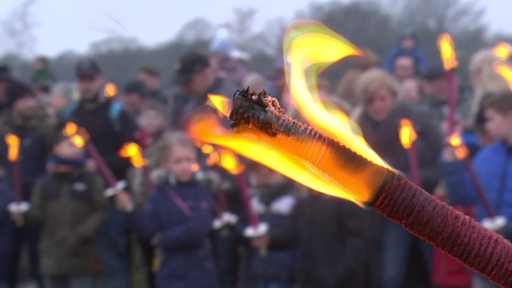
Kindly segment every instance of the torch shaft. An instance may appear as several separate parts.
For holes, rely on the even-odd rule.
[[[248,182],[244,174],[240,173],[236,175],[236,177],[237,183],[239,187],[239,191],[242,202],[243,203],[247,218],[248,222],[250,226],[255,227],[259,224],[259,220],[252,207],[248,190]]]
[[[411,147],[407,150],[407,154],[408,162],[410,177],[411,181],[418,185],[421,185],[420,174],[417,151],[415,143],[412,143]]]
[[[448,93],[447,97],[448,113],[448,135],[451,135],[455,130],[456,122],[455,118],[456,114],[457,90],[456,75],[455,70],[451,70],[446,72],[446,78]]]
[[[463,164],[465,169],[469,176],[471,182],[475,190],[478,199],[481,203],[482,204],[487,216],[492,218],[496,216],[496,214],[485,192],[485,191],[475,173],[474,168],[472,164],[468,158],[467,158],[463,160]]]
[[[20,171],[20,165],[19,161],[14,161],[11,163],[12,175],[12,180],[14,191],[14,198],[15,202],[21,202],[23,199],[21,182]]]
[[[218,211],[220,213],[226,212],[227,210],[227,201],[225,193],[220,188],[215,190],[216,199]],[[240,184],[239,185],[240,187]]]
[[[386,217],[400,224],[412,233],[457,258],[471,268],[479,272],[490,280],[505,287],[512,287],[512,244],[501,236],[483,227],[472,219],[453,209],[444,203],[436,199],[408,180],[398,175],[392,175],[379,189],[371,206]]]
[[[114,187],[117,183],[117,181],[115,177],[110,169],[107,165],[103,158],[94,145],[94,144],[89,141],[88,141],[85,146],[87,152],[93,159],[98,167],[99,170],[102,175],[109,186],[110,187]]]

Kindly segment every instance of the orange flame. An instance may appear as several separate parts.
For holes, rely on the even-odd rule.
[[[193,165],[192,163],[191,170],[193,172],[198,172],[200,169],[200,165],[198,163],[194,163]]]
[[[224,169],[230,173],[235,175],[239,174],[244,171],[244,166],[241,164],[237,155],[231,151],[227,149],[222,149],[220,152],[220,158],[218,163],[219,167],[223,168]]]
[[[192,139],[226,148],[237,154],[262,164],[314,190],[352,201],[359,204],[368,203],[373,197],[376,187],[381,183],[383,175],[376,175],[372,165],[348,167],[356,164],[336,156],[337,151],[325,146],[325,142],[309,139],[305,141],[300,137],[292,139],[288,136],[280,134],[271,136],[249,126],[240,125],[235,131],[228,130],[220,124],[220,120],[213,115],[197,115],[189,127],[188,132]],[[285,69],[290,91],[303,117],[313,126],[323,134],[332,138],[344,146],[376,164],[387,167],[386,163],[372,150],[359,134],[354,132],[354,125],[343,111],[327,109],[318,95],[316,80],[319,73],[331,64],[348,56],[361,55],[360,51],[355,46],[319,22],[305,21],[292,26],[286,33],[284,43],[284,56],[287,62]],[[343,184],[337,179],[344,179]]]
[[[437,39],[437,44],[440,54],[444,69],[447,71],[454,69],[458,66],[458,62],[456,56],[453,39],[451,37],[448,33],[441,33]]]
[[[506,81],[510,89],[512,90],[512,68],[506,64],[504,63],[496,63],[494,66],[494,70]]]
[[[8,147],[7,157],[10,162],[14,162],[18,160],[19,154],[20,140],[18,136],[14,134],[10,133],[9,133],[5,135],[4,139]]]
[[[511,48],[509,43],[505,42],[499,42],[494,46],[493,51],[496,56],[497,57],[502,60],[507,60],[510,56],[511,52]]]
[[[108,98],[110,98],[116,96],[118,92],[118,89],[116,84],[112,82],[109,82],[105,84],[104,89],[104,95]]]
[[[229,117],[229,115],[231,111],[231,103],[229,99],[221,95],[212,94],[208,94],[208,100],[207,105],[217,109],[221,116]]]
[[[417,137],[416,130],[415,132],[414,126],[411,120],[403,118],[404,119],[400,119],[399,137],[402,145],[405,149],[410,149],[414,142],[416,141]]]
[[[119,153],[120,156],[125,158],[129,158],[131,165],[137,168],[143,167],[146,163],[146,162],[142,155],[142,150],[140,146],[136,143],[134,142],[128,142],[123,145],[120,150]]]
[[[219,156],[218,152],[214,151],[209,154],[206,160],[206,164],[209,166],[213,166],[217,164],[219,160]]]
[[[73,144],[77,147],[82,148],[85,146],[87,139],[87,134],[83,128],[79,128],[79,127],[76,123],[72,122],[67,122],[63,128],[62,130],[62,134],[66,137],[68,137]]]
[[[204,144],[202,145],[201,146],[201,152],[204,154],[210,154],[214,152],[214,147],[212,145],[208,144]]]
[[[457,159],[461,160],[465,159],[468,155],[469,153],[468,149],[464,144],[461,137],[460,133],[456,132],[453,132],[448,138],[448,143],[454,148],[454,152]]]
[[[357,47],[322,24],[312,21],[303,21],[291,26],[285,35],[284,54],[288,63],[285,68],[288,83],[292,97],[301,115],[315,128],[325,135],[330,137],[376,164],[385,167],[389,166],[367,145],[362,136],[354,132],[356,126],[342,110],[332,107],[326,108],[319,96],[317,84],[318,75],[326,68],[333,63],[349,56],[363,55]]]
[[[77,147],[79,148],[83,148],[85,146],[86,142],[86,140],[81,135],[77,134],[74,135],[70,137],[70,141]]]
[[[67,122],[62,130],[63,135],[67,137],[70,137],[76,134],[77,134],[79,129],[77,124],[73,122]]]

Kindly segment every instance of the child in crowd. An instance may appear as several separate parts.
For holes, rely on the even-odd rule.
[[[168,177],[154,188],[144,209],[135,208],[133,201],[127,193],[121,192],[115,200],[119,208],[132,215],[134,224],[139,234],[146,239],[150,239],[152,243],[160,252],[159,258],[160,262],[156,274],[156,288],[171,287],[175,288],[184,287],[217,287],[217,281],[208,236],[212,222],[212,208],[211,191],[197,182],[194,178],[193,168],[197,162],[197,151],[192,141],[185,135],[181,133],[171,133],[163,136],[159,143],[156,151],[160,167],[168,173]]]
[[[261,221],[267,223],[271,231],[278,231],[286,228],[289,224],[291,214],[297,201],[297,193],[295,185],[289,180],[280,174],[260,165],[254,164],[252,171],[253,178],[255,181],[255,193],[251,204],[256,214],[258,214]],[[268,251],[264,251],[254,248],[249,251],[249,263],[247,287],[264,288],[278,287],[281,288],[289,288],[294,287],[297,267],[298,258],[295,241],[288,242],[276,249],[271,247]]]
[[[473,185],[461,162],[457,160],[451,147],[446,147],[443,153],[443,162],[442,169],[445,180],[449,200],[454,203],[476,203],[476,217],[483,225],[508,239],[512,241],[512,226],[510,222],[512,218],[512,94],[509,90],[505,92],[493,93],[484,99],[482,106],[486,120],[485,128],[495,141],[481,149],[473,159],[475,173],[495,213],[506,218],[498,225],[488,225],[492,216],[487,214],[480,200],[477,196]],[[475,274],[473,287],[497,287]]]
[[[44,284],[46,288],[61,287],[93,287],[96,257],[95,249],[92,240],[93,236],[107,218],[107,204],[106,199],[103,195],[104,186],[100,177],[85,170],[85,158],[84,149],[78,146],[69,138],[58,135],[53,147],[53,153],[50,157],[47,174],[36,183],[31,197],[30,208],[26,215],[22,214],[13,214],[12,217],[22,223],[22,218],[26,218],[27,225],[38,225],[41,231],[40,248],[40,272],[43,277]]]

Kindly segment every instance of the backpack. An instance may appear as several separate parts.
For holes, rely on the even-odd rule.
[[[109,118],[112,122],[115,131],[120,131],[121,129],[121,124],[119,120],[119,117],[123,108],[121,103],[118,101],[112,101],[110,102],[109,111]],[[62,112],[62,119],[69,119],[74,112],[78,107],[79,106],[79,102],[77,101],[73,101],[64,108]]]

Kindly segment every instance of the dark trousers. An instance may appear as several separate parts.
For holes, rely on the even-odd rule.
[[[117,210],[112,204],[109,209],[109,215],[106,224],[100,230],[94,238],[94,242],[100,262],[102,273],[103,288],[129,288],[131,284],[131,257],[129,241],[129,234],[127,228],[127,219],[125,213]]]
[[[42,288],[42,280],[39,271],[39,230],[34,227],[24,225],[15,229],[14,233],[13,250],[11,264],[11,276],[9,280],[10,285],[14,288],[17,281],[17,277],[19,269],[20,261],[23,250],[26,246],[28,254],[29,276],[30,280],[35,281]]]
[[[148,241],[144,239],[139,239],[139,244],[143,260],[144,265],[146,270],[146,276],[148,283],[148,287],[151,288],[156,288],[155,283],[153,269],[153,261],[155,253],[155,250],[152,244]]]

